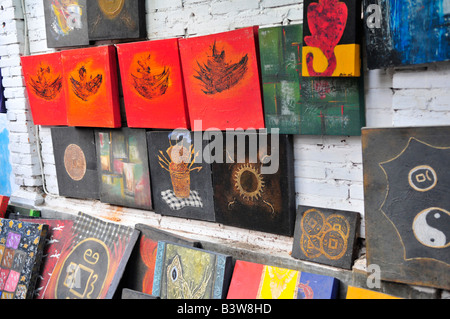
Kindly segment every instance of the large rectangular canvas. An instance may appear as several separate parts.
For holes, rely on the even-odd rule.
[[[157,182],[153,183],[152,188],[155,212],[159,214],[200,220],[215,221],[215,219],[211,164],[207,163],[204,159],[203,149],[206,144],[205,142],[200,143],[200,146],[195,145],[194,138],[195,133],[187,131],[156,131],[147,133],[150,165],[152,180]]]
[[[47,234],[48,226],[43,224],[31,223],[18,220],[0,219],[0,299],[33,299],[36,281],[39,274],[39,268],[41,264],[45,241]]]
[[[104,203],[147,210],[151,210],[153,206],[152,203],[150,177],[146,133],[145,129],[138,129],[122,128],[124,129],[106,130],[96,130],[95,136],[97,152],[97,162],[99,174],[100,200]]]
[[[58,183],[59,195],[67,197],[83,199],[99,199],[99,188],[97,164],[97,158],[94,129],[88,128],[63,127],[57,128],[53,127],[51,131],[55,161],[56,173]]]
[[[116,57],[116,51],[113,45],[62,51],[62,61],[64,72],[64,82],[66,94],[67,117],[69,126],[118,128],[122,126],[121,119],[119,97],[118,79]]]
[[[362,137],[363,154],[367,263],[379,265],[381,279],[384,280],[445,289],[450,289],[450,279],[448,275],[450,270],[450,199],[448,195],[450,184],[450,141],[448,137],[450,133],[450,127],[446,126],[430,127],[364,129]]]
[[[55,53],[43,54],[39,55],[25,56],[21,56],[21,63],[32,116],[34,125],[53,126],[62,126],[67,125],[67,113],[65,92],[63,68],[61,58],[61,53],[57,52]]]
[[[304,8],[304,15],[303,20],[304,24],[303,47],[303,59],[302,72],[303,76],[330,76],[335,77],[360,76],[361,72],[361,58],[360,37],[363,35],[358,31],[362,28],[361,24],[361,0],[304,0],[303,4]]]
[[[118,57],[120,66],[123,91],[128,127],[141,128],[173,129],[190,127],[189,119],[184,87],[178,43],[178,39],[172,39],[138,42],[117,45]]]
[[[450,29],[448,22],[450,11],[450,5],[448,0],[423,0],[413,1],[391,0],[364,0],[364,23],[367,52],[367,65],[369,69],[375,69],[406,65],[411,65],[443,61],[450,60]]]
[[[259,40],[264,108],[266,127],[270,133],[277,128],[280,134],[325,135],[342,135],[359,136],[365,123],[363,84],[363,78],[345,77],[304,77],[301,72],[303,63],[302,58],[303,43],[302,38],[304,28],[303,24],[291,25],[259,29]]]
[[[158,245],[152,294],[163,299],[223,299],[226,297],[232,272],[232,257],[205,250],[185,246],[168,242],[159,241]]]
[[[211,35],[180,39],[180,50],[188,104],[191,126],[194,130],[202,130],[194,127],[194,121],[202,121],[203,130],[210,129],[226,130],[227,128],[258,129],[265,128],[262,102],[257,51],[257,28],[250,27],[237,30]]]
[[[48,48],[72,47],[87,45],[89,44],[88,33],[87,13],[86,8],[87,0],[73,0],[69,1],[51,0],[43,0],[47,45]]]
[[[45,299],[113,299],[128,260],[139,235],[139,231],[132,228],[99,219],[80,212],[71,229],[71,236],[64,247],[48,284],[44,295]]]

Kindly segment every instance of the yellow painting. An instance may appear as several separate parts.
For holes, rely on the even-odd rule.
[[[292,270],[281,268],[269,266],[265,266],[263,271],[260,285],[257,297],[257,299],[297,299],[297,283],[299,276],[299,271]]]
[[[382,293],[366,289],[349,286],[348,289],[346,299],[402,299],[397,297]]]

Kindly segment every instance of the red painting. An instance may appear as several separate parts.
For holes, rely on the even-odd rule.
[[[117,45],[117,47],[128,126],[134,128],[154,128],[163,129],[190,128],[184,88],[178,45],[178,39],[168,39],[124,44]]]
[[[65,100],[65,96],[63,84],[63,70],[61,62],[61,53],[50,53],[41,55],[25,56],[21,57],[21,62],[23,70],[24,78],[29,100],[30,107],[33,119],[34,125],[53,126],[62,126],[67,125],[67,118]]]
[[[5,218],[9,201],[10,198],[6,196],[0,196],[0,218]]]
[[[104,46],[63,51],[62,54],[62,60],[64,72],[64,82],[66,94],[68,126],[117,128],[121,126],[121,121],[118,88],[118,80],[115,47],[111,46]]]
[[[257,27],[250,27],[228,32],[179,40],[181,57],[189,112],[192,130],[204,130],[213,128],[221,130],[242,128],[247,129],[251,128],[258,129],[265,127],[262,102],[258,60],[256,51]],[[194,121],[202,120],[202,127],[194,127]]]

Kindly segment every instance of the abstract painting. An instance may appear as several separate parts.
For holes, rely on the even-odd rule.
[[[297,213],[297,217],[294,236],[294,242],[292,252],[292,257],[298,259],[310,261],[346,269],[351,269],[357,252],[357,244],[356,242],[360,224],[360,217],[359,213],[318,208],[313,207],[299,206]]]
[[[301,73],[302,67],[302,44],[303,24],[291,25],[259,29],[259,40],[263,93],[266,128],[270,133],[274,129],[278,129],[280,134],[327,135],[336,135],[359,136],[362,128],[365,124],[363,84],[363,78],[345,77],[303,77]]]
[[[254,230],[289,236],[293,235],[296,214],[293,163],[293,140],[291,135],[271,135],[264,133],[252,133],[237,132],[226,134],[226,146],[222,145],[215,150],[216,156],[212,165],[216,221],[227,225]],[[216,144],[215,139],[210,146]],[[209,141],[213,139],[212,132]]]
[[[125,226],[104,221],[80,212],[73,225],[70,239],[66,243],[51,276],[44,295],[44,299],[112,299],[123,275],[124,269],[139,235],[139,231]]]
[[[364,0],[364,23],[367,52],[367,65],[369,69],[375,69],[407,65],[411,65],[450,60],[450,35],[448,22],[450,18],[450,3],[446,0],[424,0],[412,1],[390,0]]]
[[[151,128],[166,129],[189,128],[190,126],[184,88],[178,44],[178,39],[172,39],[139,42],[117,45],[118,57],[120,66],[122,83],[128,127],[139,128]]]
[[[21,62],[32,116],[34,125],[53,126],[63,126],[67,125],[67,111],[65,101],[64,76],[60,52],[47,54],[28,56],[21,56]]]
[[[372,300],[381,299],[400,299],[400,298],[390,295],[371,290],[361,288],[352,286],[348,286],[347,292],[346,299],[368,299]]]
[[[303,19],[304,23],[303,46],[303,59],[302,72],[303,76],[322,77],[359,77],[361,72],[361,56],[360,39],[361,35],[358,30],[360,29],[360,20],[361,0],[304,0],[304,15]]]
[[[226,130],[227,128],[260,129],[265,127],[260,84],[258,60],[256,48],[257,34],[257,28],[250,27],[228,32],[179,40],[181,57],[191,126],[192,130],[201,130],[193,126],[195,121],[202,121],[203,130],[210,129]]]
[[[233,275],[228,292],[227,299],[336,299],[339,287],[339,281],[332,277],[314,274],[288,269],[259,264],[240,260],[236,260]]]
[[[86,7],[87,0],[43,0],[45,21],[47,44],[48,48],[72,47],[87,45],[89,45],[87,16]]]
[[[192,247],[200,247],[200,243],[195,241],[190,240],[162,230],[141,224],[136,224],[135,229],[139,230],[141,234],[128,263],[123,278],[122,285],[127,288],[150,295],[152,294],[153,284],[157,253],[158,241],[163,241],[180,244]]]
[[[195,149],[194,137],[195,133],[180,131],[163,132],[159,131],[147,132],[151,175],[157,182],[152,185],[153,197],[155,212],[159,214],[200,220],[215,221],[214,203],[211,170],[211,165],[204,160],[202,153],[206,142],[200,143],[200,149]]]
[[[381,279],[385,280],[444,289],[450,289],[450,278],[448,274],[450,270],[450,201],[448,194],[450,183],[450,143],[449,139],[450,127],[446,126],[430,127],[364,129],[362,136],[366,233],[367,263],[380,265],[381,271]]]
[[[121,119],[119,97],[118,78],[115,47],[112,45],[62,51],[62,61],[64,72],[64,82],[66,94],[67,116],[69,126],[117,128],[122,126]]]
[[[38,277],[48,226],[42,224],[30,223],[18,220],[0,219],[0,299],[33,299],[36,281]]]
[[[89,28],[89,40],[101,40],[130,39],[143,38],[146,36],[145,7],[145,0],[91,0],[87,2],[87,16]]]
[[[96,130],[95,137],[97,150],[100,190],[100,200],[104,203],[147,210],[151,210],[152,206],[151,189],[147,145],[146,134],[145,129],[138,129],[122,128],[124,129],[106,130]]]
[[[152,295],[165,299],[224,299],[227,294],[232,272],[232,257],[217,253],[167,242],[159,241],[158,246]]]
[[[58,128],[52,127],[51,132],[59,192],[60,196],[83,199],[99,199],[99,188],[97,164],[97,158],[94,129],[87,128],[62,127]]]

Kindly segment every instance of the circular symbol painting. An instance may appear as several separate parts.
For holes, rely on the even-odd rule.
[[[64,163],[66,171],[71,178],[76,181],[79,181],[83,179],[86,173],[86,159],[83,151],[78,145],[72,144],[66,148],[64,155]]]

